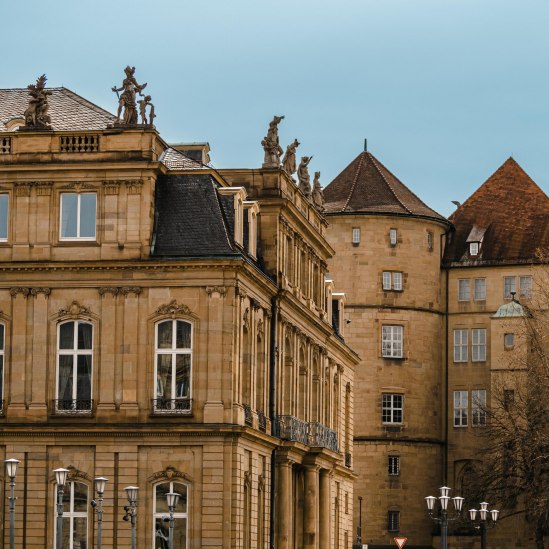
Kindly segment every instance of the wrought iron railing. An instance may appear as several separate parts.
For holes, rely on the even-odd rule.
[[[158,399],[152,399],[152,403],[151,407],[153,415],[190,415],[192,412],[192,399],[187,398],[169,399],[162,398]]]
[[[274,434],[282,439],[299,442],[314,447],[322,447],[327,448],[335,452],[339,451],[338,446],[337,433],[319,422],[307,422],[293,416],[278,416],[275,422],[274,429]]]
[[[339,451],[338,446],[337,433],[331,429],[320,423],[316,422],[309,423],[309,446],[320,447],[324,447],[337,452]]]
[[[252,426],[253,422],[252,410],[250,405],[246,404],[243,404],[244,411],[245,417],[245,424],[249,426]]]
[[[345,452],[345,466],[349,468],[351,468],[352,464],[352,460],[351,453],[347,452],[346,454]]]
[[[52,411],[54,415],[92,415],[94,408],[94,403],[93,399],[55,399],[52,404]]]
[[[2,398],[2,400],[0,400],[0,417],[3,417],[5,414],[5,402]]]
[[[263,432],[266,432],[266,418],[265,414],[261,411],[257,411],[258,417],[258,429]]]

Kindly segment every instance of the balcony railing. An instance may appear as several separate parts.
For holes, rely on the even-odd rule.
[[[347,452],[346,454],[345,452],[345,466],[349,468],[351,468],[352,464],[352,460],[351,453]]]
[[[266,418],[265,414],[261,411],[257,411],[258,417],[258,429],[263,432],[266,432]]]
[[[243,406],[245,417],[245,424],[249,426],[252,426],[253,422],[252,410],[250,405],[246,404],[243,404]]]
[[[0,400],[0,417],[4,417],[5,415],[5,402],[2,398],[2,400]]]
[[[152,399],[151,409],[154,415],[188,415],[192,414],[192,399],[167,399],[164,398],[160,399]]]
[[[63,415],[61,416],[70,415],[92,415],[94,410],[94,403],[93,399],[57,399],[52,402],[51,409],[54,415]]]
[[[339,452],[337,437],[337,433],[320,423],[316,422],[307,422],[293,416],[278,416],[275,425],[275,435],[282,439],[299,442],[312,447],[323,447],[331,450],[335,452]]]

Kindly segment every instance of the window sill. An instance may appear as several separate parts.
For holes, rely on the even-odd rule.
[[[78,246],[95,247],[99,247],[100,243],[96,240],[63,240],[57,242],[54,246],[61,247],[73,247]]]

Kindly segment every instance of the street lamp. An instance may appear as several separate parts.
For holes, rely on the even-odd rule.
[[[62,549],[62,536],[63,514],[64,507],[63,502],[64,487],[67,479],[68,469],[63,468],[59,468],[54,470],[56,480],[57,488],[57,520],[56,543],[56,549]]]
[[[122,519],[126,521],[131,520],[131,545],[132,549],[136,549],[136,519],[137,515],[136,512],[138,492],[139,488],[135,486],[127,486],[125,490],[129,505],[124,507],[126,514]]]
[[[174,520],[174,514],[180,495],[180,494],[171,492],[166,494],[168,508],[169,510],[169,549],[173,549],[173,542]]]
[[[11,458],[4,461],[7,474],[10,479],[9,514],[10,512],[10,549],[14,549],[14,540],[15,518],[15,501],[16,499],[14,495],[15,484],[15,480],[18,464],[20,463],[18,459]]]
[[[472,509],[469,510],[469,517],[475,528],[480,531],[481,543],[481,549],[486,549],[487,539],[487,528],[495,528],[498,519],[499,511],[496,509],[488,510],[489,503],[485,502],[480,502],[480,510]],[[478,521],[476,520],[478,511],[479,517]]]
[[[97,544],[97,549],[101,549],[102,543],[102,525],[103,503],[103,496],[108,479],[103,477],[98,477],[94,479],[95,489],[97,493],[97,503],[94,501],[92,501],[92,505],[94,509],[97,504],[98,523]]]
[[[446,487],[441,487],[439,499],[440,511],[436,517],[434,513],[437,498],[433,496],[429,496],[425,498],[427,505],[429,516],[436,522],[441,524],[441,549],[447,549],[448,522],[459,519],[461,512],[464,498],[458,496],[450,498],[448,494],[452,488]],[[451,498],[454,506],[455,515],[451,518],[448,513],[448,504]]]
[[[358,496],[359,506],[359,523],[357,527],[357,536],[355,544],[353,544],[353,549],[361,549],[362,547],[362,496]]]

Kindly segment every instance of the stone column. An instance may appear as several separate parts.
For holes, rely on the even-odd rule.
[[[305,472],[305,490],[304,513],[304,549],[319,549],[319,471],[319,467],[316,465],[307,465]]]
[[[278,462],[277,472],[278,476],[277,529],[277,541],[276,545],[277,549],[291,549],[292,543],[291,532],[293,504],[292,497],[292,461]]]
[[[330,508],[331,510],[330,501],[330,473],[326,470],[322,470],[320,473],[319,506],[320,510],[319,525],[319,549],[330,549]]]

